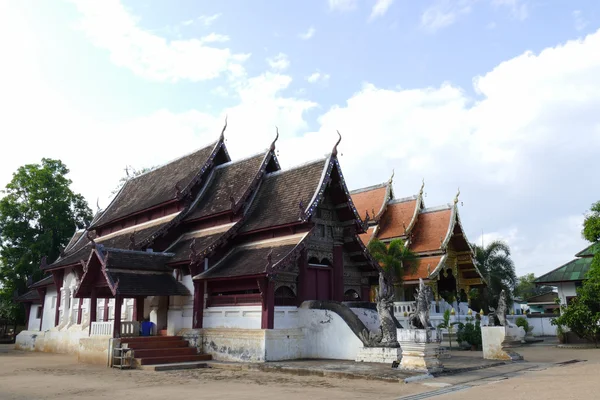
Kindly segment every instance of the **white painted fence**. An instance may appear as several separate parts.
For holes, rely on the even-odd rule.
[[[91,325],[91,329],[90,336],[112,336],[113,332],[113,321],[109,321],[105,322],[92,322]]]
[[[113,334],[114,321],[109,321],[105,322],[92,322],[91,327],[91,331],[90,336],[112,336]],[[128,337],[139,336],[139,330],[140,326],[138,321],[121,321],[121,337]]]

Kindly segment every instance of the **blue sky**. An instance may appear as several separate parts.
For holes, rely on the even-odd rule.
[[[425,178],[428,206],[450,202],[460,186],[462,220],[471,241],[504,238],[512,246],[519,273],[534,272],[538,275],[567,261],[585,245],[579,233],[584,213],[600,195],[593,166],[600,146],[600,32],[600,4],[593,1],[493,0],[422,0],[191,1],[73,0],[50,2],[0,0],[0,48],[5,50],[0,72],[0,103],[5,105],[0,127],[5,145],[0,151],[0,186],[19,165],[50,157],[60,158],[70,167],[74,186],[93,204],[105,206],[126,165],[141,167],[163,163],[216,139],[226,114],[229,118],[227,143],[234,160],[269,146],[277,124],[282,135],[278,145],[283,166],[299,164],[330,151],[339,128],[343,135],[341,162],[350,188],[382,182],[396,169],[395,186],[397,197],[415,194]]]

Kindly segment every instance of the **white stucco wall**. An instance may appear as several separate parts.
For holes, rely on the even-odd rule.
[[[167,314],[167,333],[170,335],[174,335],[182,329],[191,329],[193,325],[193,296],[194,290],[192,277],[189,275],[181,277],[181,283],[189,290],[192,295],[190,296],[171,296],[169,299],[169,308]]]
[[[328,310],[300,309],[300,316],[305,338],[303,358],[319,358],[334,359],[355,360],[362,343],[342,318],[337,314]]]
[[[56,299],[57,293],[55,287],[49,287],[46,293],[44,303],[43,318],[42,327],[42,331],[48,330],[54,327],[56,306],[57,298]]]
[[[30,310],[29,318],[27,326],[27,330],[32,331],[39,331],[40,325],[40,318],[37,318],[38,309],[42,306],[38,304],[32,304]]]
[[[528,324],[529,322],[530,327],[533,327],[532,336],[556,336],[556,326],[551,325],[552,318],[548,317],[542,318],[527,318]]]
[[[375,332],[379,331],[380,325],[379,317],[377,312],[378,311],[364,308],[350,308],[358,317],[363,323],[370,331]]]
[[[274,312],[274,329],[297,329],[301,327],[300,322],[299,311],[297,307],[293,306],[276,306]]]
[[[572,297],[577,295],[576,290],[575,283],[573,282],[567,282],[565,283],[559,283],[557,286],[558,292],[558,296],[561,302],[561,304],[566,304],[567,302],[567,297]]]
[[[261,327],[262,310],[261,306],[229,306],[227,307],[210,307],[205,309],[203,315],[203,328],[226,328],[249,329],[260,329]]]

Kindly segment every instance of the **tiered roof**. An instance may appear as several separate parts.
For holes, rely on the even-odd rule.
[[[105,279],[107,295],[173,295],[187,291],[173,279],[173,267],[188,265],[192,273],[204,258],[219,252],[211,262],[216,263],[202,278],[244,275],[249,272],[263,274],[281,267],[297,255],[310,228],[307,224],[326,191],[333,191],[345,207],[335,209],[342,221],[353,220],[360,234],[363,225],[345,185],[337,159],[337,143],[331,156],[281,172],[275,153],[275,141],[265,152],[231,163],[221,134],[219,141],[128,181],[105,210],[98,213],[88,230],[78,230],[55,263],[41,266],[45,271],[74,266],[83,275],[77,296],[89,296],[93,280]],[[264,235],[256,238],[254,233],[285,227],[302,227],[298,236],[292,228],[290,235],[264,243]],[[357,236],[343,245],[353,249],[353,258],[360,258],[365,249]]]
[[[368,210],[381,210],[371,222],[368,232],[359,236],[365,246],[375,238],[387,242],[397,238],[405,239],[410,249],[418,255],[420,262],[418,268],[415,272],[406,272],[404,279],[410,281],[421,278],[425,279],[437,276],[447,259],[447,249],[450,242],[455,251],[465,251],[472,255],[472,250],[465,236],[461,225],[457,207],[458,195],[453,204],[442,205],[438,207],[426,208],[423,199],[424,184],[417,195],[398,199],[390,198],[392,182],[391,178],[387,183],[356,190],[351,192],[353,200]],[[482,277],[480,273],[475,266],[475,274],[471,277]],[[382,195],[387,192],[388,196]],[[409,265],[407,271],[411,270]]]

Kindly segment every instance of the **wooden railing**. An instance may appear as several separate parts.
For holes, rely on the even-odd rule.
[[[258,305],[262,304],[261,296],[258,292],[254,294],[248,294],[228,295],[212,296],[208,298],[207,303],[207,307],[229,306],[242,305]]]

